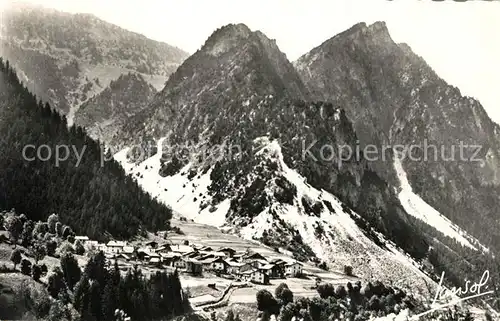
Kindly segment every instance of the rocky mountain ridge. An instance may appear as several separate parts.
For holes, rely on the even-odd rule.
[[[112,80],[116,80],[121,75],[130,72],[142,73],[147,81],[158,89],[162,88],[167,78],[187,56],[185,52],[167,44],[151,40],[141,35],[123,29],[89,14],[71,14],[36,6],[11,4],[2,13],[0,25],[0,54],[15,66],[21,81],[32,91],[45,101],[48,101],[64,114],[68,115],[70,124],[80,105],[106,88]]]
[[[259,32],[253,32],[244,24],[224,26],[215,31],[201,48],[186,60],[168,80],[164,88],[153,100],[149,107],[132,121],[126,130],[127,134],[125,139],[135,139],[139,136],[161,138],[171,129],[178,132],[172,135],[174,141],[177,136],[184,135],[183,139],[196,142],[203,139],[197,131],[201,125],[211,124],[217,126],[230,127],[229,123],[224,124],[216,120],[221,114],[216,110],[224,110],[228,115],[241,109],[257,104],[260,97],[271,96],[278,100],[288,97],[292,99],[303,99],[308,97],[308,93],[291,64],[277,47],[275,42],[269,39]],[[207,119],[200,119],[198,115],[203,115]],[[185,129],[189,129],[188,133],[180,133]],[[211,128],[214,132],[220,128]],[[147,119],[147,125],[143,125]]]
[[[500,204],[499,192],[500,182],[500,127],[491,120],[479,102],[472,98],[462,96],[459,90],[443,81],[423,59],[414,53],[408,45],[394,43],[384,22],[378,22],[372,25],[360,24],[328,40],[299,59],[294,63],[302,79],[315,99],[321,99],[343,107],[354,125],[362,146],[373,145],[379,147],[400,145],[414,148],[406,153],[402,164],[412,188],[429,204],[461,227],[477,237],[486,245],[498,248],[500,239],[500,230],[496,220],[496,210]],[[389,153],[387,161],[376,160],[372,165],[376,172],[394,185],[399,186],[396,170],[393,165],[395,157]],[[461,144],[470,146],[464,150],[464,159],[459,149]],[[472,160],[474,155],[479,161]]]
[[[120,130],[128,119],[146,107],[148,103],[157,92],[155,88],[146,81],[141,73],[122,74],[117,80],[112,80],[108,87],[98,94],[91,98],[80,107],[75,115],[75,123],[84,127],[89,135],[95,139],[105,142],[112,142],[120,138]]]

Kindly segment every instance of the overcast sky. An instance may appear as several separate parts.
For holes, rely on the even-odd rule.
[[[371,23],[379,20],[386,21],[392,37],[395,41],[408,43],[416,53],[422,56],[442,78],[461,89],[463,94],[478,98],[494,120],[500,124],[500,2],[476,1],[457,3],[449,0],[441,2],[409,0],[388,1],[384,0],[254,0],[250,1],[230,0],[31,0],[23,0],[64,11],[92,13],[101,18],[129,30],[141,33],[152,39],[163,41],[192,53],[198,49],[215,29],[225,24],[243,22],[253,30],[261,30],[270,38],[276,39],[278,45],[290,60],[294,60],[327,39],[361,21]]]

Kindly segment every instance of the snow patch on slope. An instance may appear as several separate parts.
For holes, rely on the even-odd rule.
[[[357,225],[352,216],[359,217],[356,213],[346,213],[339,199],[325,190],[319,190],[307,184],[306,179],[297,172],[287,166],[283,159],[280,146],[277,141],[269,141],[266,136],[255,141],[264,146],[255,156],[278,159],[278,169],[286,179],[296,187],[297,191],[293,205],[275,202],[254,218],[250,224],[242,228],[240,232],[241,236],[247,239],[261,238],[263,231],[276,229],[276,222],[271,213],[277,213],[280,218],[299,232],[305,244],[309,245],[319,258],[331,263],[336,269],[342,269],[344,265],[350,265],[356,267],[356,274],[367,277],[381,277],[389,275],[405,284],[412,283],[409,279],[416,277],[420,280],[426,279],[431,284],[430,279],[419,269],[419,265],[410,257],[401,251],[392,243],[379,234],[379,240],[385,244],[385,248],[378,247]],[[324,205],[319,216],[311,215],[306,213],[301,203],[302,196],[314,202],[319,201]],[[323,231],[319,236],[316,231],[317,226],[321,226]],[[330,206],[326,206],[327,202]]]
[[[186,165],[180,172],[172,176],[163,177],[159,175],[161,165],[162,145],[165,139],[163,138],[157,142],[158,153],[139,164],[128,163],[127,156],[129,148],[124,149],[113,156],[122,166],[127,174],[132,175],[143,189],[160,202],[171,207],[176,212],[182,216],[193,220],[197,223],[220,227],[225,224],[226,217],[230,204],[230,200],[225,200],[215,206],[210,205],[212,200],[208,194],[208,188],[211,184],[210,176],[212,168],[205,173],[199,174],[189,180],[188,176],[190,164]]]
[[[467,237],[471,238],[461,229],[427,203],[419,196],[413,192],[412,188],[409,183],[406,173],[403,168],[401,161],[397,156],[394,160],[394,165],[400,184],[400,191],[398,196],[401,203],[407,213],[423,221],[436,229],[445,235],[456,240],[463,245],[473,249],[478,250],[475,246],[471,244]]]
[[[375,278],[388,281],[396,279],[401,281],[403,287],[409,284],[421,288],[425,278],[429,284],[433,283],[419,268],[418,264],[389,241],[379,234],[379,241],[386,246],[378,247],[357,225],[353,217],[360,217],[355,213],[345,212],[343,205],[338,198],[326,191],[317,189],[307,184],[306,179],[294,170],[288,167],[284,161],[280,145],[275,141],[271,141],[266,137],[257,139],[262,147],[254,156],[265,160],[270,158],[278,164],[276,172],[295,186],[297,191],[292,204],[284,204],[273,200],[269,206],[238,231],[244,239],[253,240],[262,237],[264,231],[274,231],[279,233],[278,228],[285,229],[284,233],[290,233],[292,229],[299,233],[303,244],[307,244],[314,252],[316,256],[328,262],[333,270],[341,271],[346,264],[352,266],[356,275],[370,279]],[[114,156],[117,161],[121,163],[127,173],[133,176],[144,190],[161,202],[169,206],[177,213],[196,222],[221,228],[226,224],[226,217],[229,211],[231,199],[227,199],[215,206],[211,205],[212,201],[207,189],[211,184],[210,174],[212,169],[202,173],[197,171],[195,175],[189,175],[190,165],[186,165],[179,173],[172,176],[164,177],[159,176],[163,138],[158,143],[158,153],[139,164],[132,164],[127,161],[128,149],[124,149]],[[316,215],[306,212],[301,202],[303,197],[311,201],[323,204],[321,211]],[[267,196],[273,197],[274,182],[270,181],[266,188]]]

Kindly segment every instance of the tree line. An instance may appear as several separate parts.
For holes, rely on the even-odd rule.
[[[349,282],[344,285],[335,286],[328,283],[322,283],[317,288],[318,296],[311,299],[303,297],[295,298],[293,293],[284,282],[276,287],[274,295],[267,290],[260,290],[256,295],[256,302],[260,321],[269,321],[273,315],[280,321],[302,320],[307,321],[330,321],[337,320],[364,321],[393,314],[397,315],[406,311],[410,316],[428,310],[428,306],[423,302],[408,294],[404,290],[386,285],[379,281],[369,282],[363,286],[359,281],[353,284]],[[450,308],[433,313],[419,319],[424,320],[434,320],[438,318],[445,321],[470,321],[474,320],[471,313],[465,308]]]

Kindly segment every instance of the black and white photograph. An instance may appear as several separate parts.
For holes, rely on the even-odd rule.
[[[500,321],[500,1],[462,0],[25,0],[0,0],[0,320],[62,321]]]

